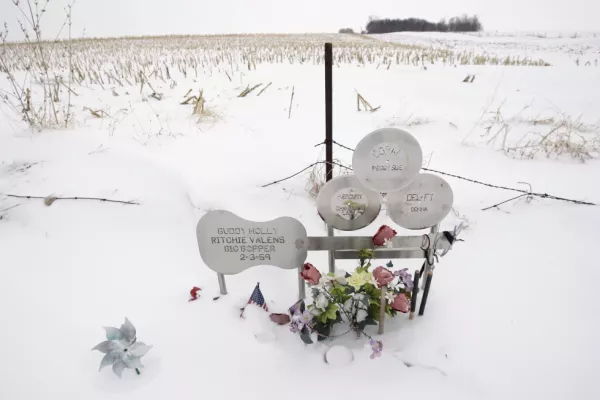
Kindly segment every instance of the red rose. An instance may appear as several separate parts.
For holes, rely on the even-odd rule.
[[[273,313],[270,316],[270,320],[279,325],[285,325],[289,323],[290,322],[290,318],[287,314]]]
[[[198,287],[193,287],[190,291],[191,298],[188,300],[189,302],[197,300],[199,298],[201,289]]]
[[[381,266],[378,267],[373,270],[373,276],[374,276],[377,282],[379,287],[385,286],[386,285],[390,283],[394,278],[394,276],[392,272],[385,268]]]
[[[309,283],[314,285],[318,284],[321,277],[321,273],[311,264],[309,263],[305,263],[301,274],[302,278],[306,280]]]
[[[391,308],[395,310],[403,313],[407,313],[410,309],[410,302],[406,295],[407,294],[402,293],[398,295],[397,295],[391,305],[390,304]]]
[[[382,225],[378,230],[376,234],[373,237],[373,242],[375,246],[383,246],[385,241],[385,240],[389,240],[398,234],[397,233],[397,232],[390,227],[386,225]]]

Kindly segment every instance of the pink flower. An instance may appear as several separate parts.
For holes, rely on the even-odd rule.
[[[373,275],[375,278],[377,282],[379,287],[385,286],[386,285],[390,283],[395,278],[393,273],[387,269],[381,266],[379,266],[373,270]]]
[[[376,234],[373,237],[373,244],[376,246],[384,246],[386,240],[390,240],[395,236],[397,235],[397,232],[390,227],[386,225],[382,225],[378,230]]]
[[[391,308],[395,310],[403,313],[407,313],[410,309],[410,302],[406,295],[407,294],[402,293],[398,295],[397,295],[391,305],[390,304]]]
[[[202,290],[198,287],[194,286],[191,290],[190,292],[191,298],[188,300],[189,302],[197,300],[200,297],[200,293],[198,293]]]
[[[309,263],[305,263],[301,274],[302,278],[306,280],[309,283],[314,285],[318,284],[321,277],[321,273],[311,264]]]

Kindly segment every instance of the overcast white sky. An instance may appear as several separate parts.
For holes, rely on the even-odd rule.
[[[589,31],[600,30],[600,0],[417,0],[411,1],[387,0],[176,0],[76,0],[73,10],[73,37],[81,37],[84,30],[86,37],[135,35],[230,33],[268,33],[335,32],[344,26],[359,30],[364,26],[370,15],[381,17],[399,18],[414,17],[436,21],[465,13],[479,15],[485,30],[519,31]],[[64,21],[64,7],[70,0],[51,0],[42,23],[45,39],[54,38]],[[21,15],[13,4],[13,0],[0,0],[0,22],[8,22],[13,40],[21,38],[16,20]]]

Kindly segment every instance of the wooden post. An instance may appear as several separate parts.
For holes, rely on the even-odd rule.
[[[387,285],[385,285],[381,288],[380,307],[380,312],[378,330],[378,334],[383,334],[384,332],[384,324],[386,312],[386,299],[385,295],[387,291]]]

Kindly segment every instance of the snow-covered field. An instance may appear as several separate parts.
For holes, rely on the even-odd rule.
[[[327,234],[309,192],[309,172],[265,189],[261,185],[289,176],[324,156],[324,111],[322,45],[327,39],[335,42],[334,93],[334,139],[350,148],[376,128],[395,126],[409,131],[421,142],[427,167],[499,185],[522,188],[570,198],[600,203],[600,162],[587,156],[597,156],[600,115],[600,37],[552,38],[422,34],[393,34],[379,38],[337,35],[137,39],[78,42],[74,45],[76,73],[72,96],[74,118],[70,127],[32,132],[2,103],[0,117],[0,396],[3,400],[64,399],[117,399],[140,400],[196,397],[206,399],[355,399],[395,397],[422,399],[599,399],[600,317],[599,273],[596,248],[600,235],[599,208],[538,198],[508,203],[485,212],[481,209],[512,197],[513,193],[446,177],[455,192],[454,212],[441,224],[446,231],[462,220],[469,225],[462,239],[438,264],[425,315],[410,322],[405,315],[386,323],[383,356],[372,361],[365,339],[343,341],[354,350],[354,363],[339,369],[323,363],[323,352],[336,341],[306,347],[288,328],[274,325],[262,309],[250,306],[242,320],[238,314],[258,281],[271,312],[285,312],[297,298],[296,273],[263,265],[227,279],[229,294],[218,300],[217,276],[201,262],[195,236],[195,224],[208,209],[227,209],[246,219],[262,222],[285,215],[299,219],[312,237]],[[120,381],[108,368],[98,373],[101,354],[89,350],[104,338],[103,326],[119,326],[126,316],[135,324],[141,341],[154,346],[143,360],[145,367],[140,376],[127,369]],[[8,197],[2,195],[95,197],[140,202],[136,206],[80,200],[58,200],[46,207],[43,200]],[[64,48],[55,44],[51,68],[66,78],[69,64]],[[552,66],[491,65],[493,57],[543,60]],[[19,79],[24,79],[21,47],[11,46],[11,67]],[[192,116],[194,106],[179,103],[203,90],[204,112]],[[393,224],[384,212],[374,224],[354,234],[372,235],[381,224]],[[379,111],[356,111],[356,90]],[[326,253],[310,253],[308,261],[326,272]],[[336,146],[334,158],[351,165],[352,153]],[[188,302],[191,287],[202,287],[200,300]],[[417,269],[421,261],[397,261],[395,265]],[[67,101],[67,88],[60,84],[60,107]],[[245,88],[263,84],[245,97],[237,97]],[[563,148],[578,156],[554,156]],[[573,51],[585,51],[578,66]],[[339,266],[351,271],[355,263],[339,262]],[[3,75],[0,89],[11,91]]]

